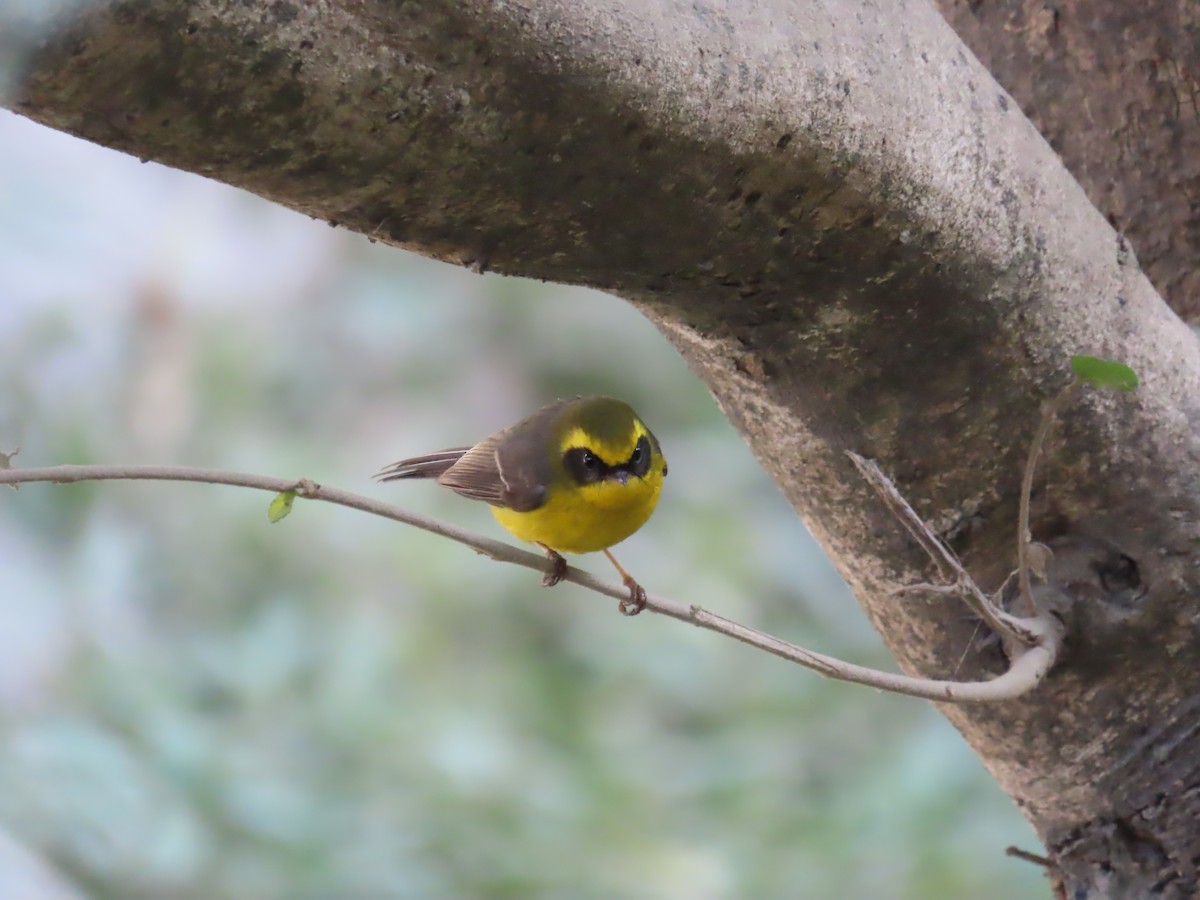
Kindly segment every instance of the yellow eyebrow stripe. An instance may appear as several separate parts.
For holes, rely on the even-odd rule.
[[[574,447],[584,447],[597,454],[606,465],[614,466],[627,462],[632,455],[639,439],[648,433],[640,421],[635,421],[633,433],[620,443],[602,442],[581,427],[576,427],[567,432],[560,445],[560,452],[564,453]]]

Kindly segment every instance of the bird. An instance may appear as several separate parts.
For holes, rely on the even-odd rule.
[[[432,479],[465,497],[487,503],[498,522],[517,539],[538,545],[552,563],[541,583],[553,587],[565,577],[567,565],[564,555],[603,551],[619,572],[630,597],[621,601],[620,611],[628,616],[640,613],[647,603],[646,591],[618,562],[608,549],[633,534],[647,522],[657,505],[668,466],[657,439],[628,403],[602,395],[558,400],[472,446],[452,448],[391,463],[374,476],[379,480]]]

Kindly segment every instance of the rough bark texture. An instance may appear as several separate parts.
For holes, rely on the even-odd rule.
[[[946,17],[1044,135],[1102,212],[1130,239],[1150,280],[1179,314],[1193,323],[1200,322],[1200,157],[1200,4],[1193,0],[1157,0],[1152,3],[1015,0],[937,0]]]
[[[840,567],[906,671],[951,677],[976,627],[943,598],[894,597],[892,588],[929,577],[925,560],[855,475],[844,449],[879,459],[918,509],[954,543],[983,584],[995,587],[1012,567],[1020,464],[1042,402],[1065,384],[1068,354],[1084,351],[1121,358],[1140,372],[1144,387],[1132,398],[1083,393],[1053,441],[1036,499],[1035,535],[1058,542],[1053,577],[1075,599],[1069,658],[1033,696],[1004,705],[948,709],[949,716],[1042,835],[1072,897],[1193,897],[1200,888],[1200,644],[1196,642],[1200,521],[1200,357],[1195,336],[1153,292],[1129,244],[1110,227],[1027,119],[928,3],[673,2],[669,0],[541,0],[536,3],[352,0],[319,4],[124,0],[80,17],[34,56],[14,109],[56,128],[243,187],[309,213],[441,259],[610,290],[637,304],[679,348]],[[1176,201],[1149,173],[1117,191],[1148,217]],[[959,677],[998,671],[1004,664],[996,648],[975,647]],[[1163,230],[1168,248],[1195,237],[1192,220]]]

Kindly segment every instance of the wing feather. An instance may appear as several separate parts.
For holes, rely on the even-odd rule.
[[[466,497],[520,512],[531,512],[545,504],[552,475],[549,454],[545,445],[547,432],[564,407],[573,401],[567,400],[551,404],[518,423],[491,436],[473,447],[452,449],[400,461],[385,468],[377,477],[384,481],[405,478],[436,478],[439,483]]]
[[[405,459],[386,466],[374,477],[381,481],[387,481],[410,478],[437,478],[457,463],[471,448],[467,447],[459,447],[421,456]]]
[[[546,499],[545,478],[533,471],[519,453],[514,453],[510,436],[502,432],[487,439],[469,450],[438,478],[438,483],[451,488],[461,495],[497,506],[511,508],[519,512],[527,512],[539,508]]]
[[[495,438],[489,438],[466,451],[458,460],[438,477],[438,483],[450,488],[463,496],[495,505],[507,505],[504,501],[505,485],[495,458]]]

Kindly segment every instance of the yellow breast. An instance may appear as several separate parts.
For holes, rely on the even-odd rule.
[[[544,504],[531,512],[520,513],[507,508],[492,507],[492,512],[501,525],[520,540],[543,544],[558,552],[583,553],[603,550],[627,538],[645,524],[657,505],[663,482],[662,466],[660,461],[642,478],[633,477],[625,484],[610,480],[587,485],[571,485],[552,489]]]

